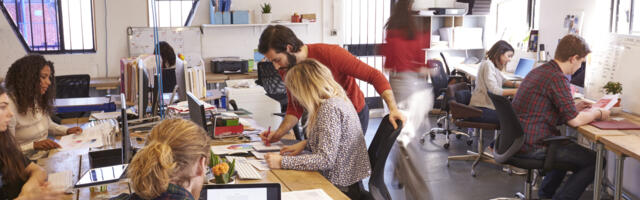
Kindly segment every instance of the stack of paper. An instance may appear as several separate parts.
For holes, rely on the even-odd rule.
[[[188,102],[186,101],[182,101],[175,104],[171,105],[168,106],[168,108],[175,111],[179,113],[188,113],[189,111]],[[216,110],[216,107],[208,103],[204,102],[205,110]]]
[[[185,69],[185,73],[186,85],[187,92],[191,92],[193,94],[198,98],[202,98],[206,97],[206,77],[205,70],[203,66],[196,66]]]

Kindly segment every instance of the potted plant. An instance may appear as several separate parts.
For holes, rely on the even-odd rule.
[[[608,81],[603,87],[604,90],[606,94],[610,94],[614,95],[617,94],[621,94],[622,90],[622,84],[618,82]],[[620,105],[621,100],[622,99],[618,98],[618,102],[613,106],[615,107],[619,107]]]
[[[271,7],[270,3],[265,3],[261,5],[262,13],[262,17],[261,15],[262,20],[262,24],[263,23],[267,24],[270,23],[272,18],[271,13]]]
[[[220,158],[218,155],[213,154],[213,152],[211,152],[211,157],[209,165],[214,176],[214,182],[217,184],[226,184],[234,181],[232,177],[235,173],[235,159],[231,162],[225,159]]]

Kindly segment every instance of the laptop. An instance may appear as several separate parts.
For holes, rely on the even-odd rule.
[[[260,183],[258,184],[231,184],[209,185],[205,185],[203,191],[206,197],[206,200],[281,200],[281,187],[279,183]]]
[[[508,80],[521,80],[525,78],[527,74],[531,71],[535,63],[535,60],[526,58],[520,58],[514,74],[508,74],[504,77]]]

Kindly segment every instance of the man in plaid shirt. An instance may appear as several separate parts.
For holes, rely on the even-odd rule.
[[[594,109],[585,109],[590,106],[585,103],[574,104],[568,80],[564,75],[570,75],[578,70],[590,50],[584,39],[576,35],[565,35],[558,44],[553,60],[538,67],[531,71],[522,82],[512,104],[518,116],[525,133],[525,144],[521,150],[524,154],[535,158],[544,159],[547,149],[539,142],[543,139],[560,135],[560,131],[556,129],[556,125],[567,124],[576,127],[587,124],[597,119],[607,119],[610,113],[608,110]],[[556,192],[565,177],[566,171],[560,170],[551,170],[544,178],[539,193],[540,198],[567,199],[578,199],[594,178],[596,153],[573,142],[571,142],[556,149],[556,162],[573,164],[576,169],[561,190]]]

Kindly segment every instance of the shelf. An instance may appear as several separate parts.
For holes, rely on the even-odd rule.
[[[413,15],[416,17],[486,17],[486,15]]]
[[[264,27],[270,25],[282,25],[287,26],[304,25],[308,25],[316,23],[314,22],[307,22],[295,23],[288,22],[284,23],[279,23],[259,24],[202,24],[202,27],[205,28],[216,28],[235,27]]]

